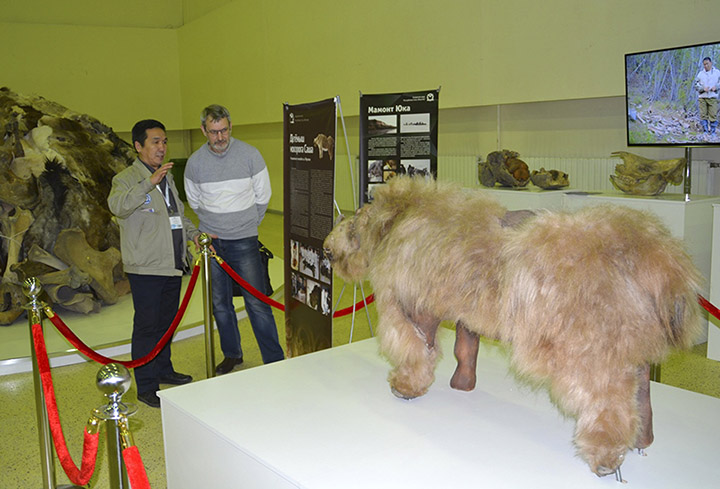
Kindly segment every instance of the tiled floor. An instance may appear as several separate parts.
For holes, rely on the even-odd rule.
[[[0,489],[9,489],[42,487],[36,415],[31,373],[16,373],[0,377]],[[52,372],[62,422],[68,446],[75,461],[79,464],[82,445],[82,431],[92,409],[106,403],[95,384],[95,377],[100,366],[94,363],[84,362],[79,364],[53,368]],[[720,398],[720,362],[705,359],[704,345],[699,345],[691,351],[673,354],[662,367],[662,382]],[[144,462],[152,489],[162,489],[166,487],[164,452],[160,411],[140,404],[137,413],[131,417],[131,430]],[[190,374],[197,380],[205,378],[205,358],[204,337],[201,335],[174,342],[172,348],[174,365],[178,371]],[[282,248],[282,216],[269,214],[259,236],[270,249],[279,253]],[[246,369],[261,365],[259,352],[247,320],[241,320],[240,327],[245,354],[245,361],[241,368]],[[109,487],[106,442],[101,438],[95,474],[88,487],[95,489]],[[347,317],[334,323],[335,345],[349,341],[350,321]],[[370,337],[364,314],[359,314],[354,327],[353,340],[360,340]],[[275,314],[282,345],[284,343],[284,315],[276,310]],[[105,308],[99,317],[103,325],[112,323],[113,308]],[[56,461],[56,476],[58,485],[70,483]],[[136,403],[134,387],[124,397],[126,402]],[[351,302],[351,292],[345,294],[343,304]],[[273,279],[273,285],[279,289],[282,279]],[[375,308],[371,307],[371,320],[376,323]],[[221,355],[216,335],[216,355]],[[129,355],[121,355],[119,359],[129,359]],[[27,324],[17,326],[27,331]],[[129,321],[124,317],[120,323]]]

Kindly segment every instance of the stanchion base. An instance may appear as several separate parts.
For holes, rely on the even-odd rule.
[[[102,420],[110,420],[119,419],[120,415],[123,415],[128,417],[134,414],[137,410],[137,405],[128,402],[127,404],[120,402],[116,406],[104,405],[94,409],[93,414],[98,418]]]

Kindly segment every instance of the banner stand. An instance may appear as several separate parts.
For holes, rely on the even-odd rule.
[[[336,95],[335,99],[343,129],[350,175],[352,192],[353,197],[354,211],[357,211],[359,204],[359,200],[356,194],[356,188],[354,176],[355,167],[353,167],[346,126],[339,95]],[[375,337],[366,301],[366,297],[362,282],[357,282],[353,284],[353,304],[357,303],[356,298],[358,286],[361,292],[371,337]],[[348,343],[352,343],[355,321],[356,312],[355,310],[352,311],[350,335]],[[334,306],[336,311],[345,290],[346,284],[345,283]],[[336,200],[335,199],[335,208],[340,216],[341,212]],[[337,187],[337,181],[334,186]]]

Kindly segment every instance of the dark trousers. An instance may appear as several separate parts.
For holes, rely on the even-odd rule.
[[[133,359],[139,359],[151,352],[172,323],[179,306],[181,285],[181,276],[166,276],[127,274],[131,289],[134,311],[133,329],[131,343],[131,354]],[[153,392],[159,390],[159,378],[173,372],[171,357],[170,341],[153,360],[145,365],[134,369],[136,384],[138,393]]]

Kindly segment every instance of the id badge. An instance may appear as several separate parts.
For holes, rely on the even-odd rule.
[[[172,230],[181,229],[183,228],[182,222],[182,218],[179,216],[170,216],[170,225]]]

